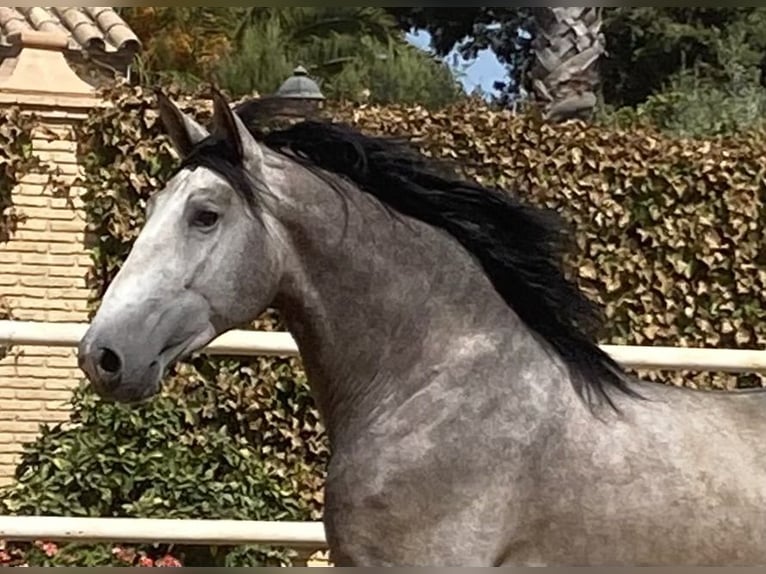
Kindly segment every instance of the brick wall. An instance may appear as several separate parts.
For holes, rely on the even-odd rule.
[[[11,309],[14,319],[28,321],[69,322],[83,322],[87,320],[86,304],[89,292],[86,286],[86,275],[91,262],[84,246],[84,221],[77,187],[70,188],[69,198],[54,197],[47,175],[29,174],[22,179],[13,196],[16,209],[26,218],[8,243],[0,244],[0,291]],[[12,477],[22,443],[34,439],[38,432],[40,423],[66,420],[68,415],[65,403],[71,395],[70,389],[81,379],[74,349],[41,347],[14,347],[8,357],[0,361],[0,484],[8,482]],[[34,150],[41,160],[56,163],[59,181],[71,184],[78,171],[73,125],[82,118],[82,111],[53,109],[41,113],[41,128],[35,132]]]

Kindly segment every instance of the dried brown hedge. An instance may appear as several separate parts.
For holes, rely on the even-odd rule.
[[[509,189],[533,203],[558,210],[571,225],[576,247],[569,259],[583,289],[604,306],[607,322],[600,342],[618,344],[758,348],[766,345],[766,211],[765,207],[766,133],[756,131],[733,138],[699,139],[670,138],[648,129],[618,130],[580,123],[550,126],[532,117],[518,117],[506,112],[491,112],[474,102],[435,113],[416,108],[339,108],[334,115],[372,133],[401,136],[411,134],[426,154],[451,159],[483,183]],[[641,373],[649,378],[692,386],[726,388],[761,385],[763,378],[756,375]]]

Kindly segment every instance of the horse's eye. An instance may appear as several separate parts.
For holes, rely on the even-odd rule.
[[[208,228],[213,226],[218,220],[218,215],[216,212],[208,210],[201,210],[195,213],[192,223],[198,227]]]

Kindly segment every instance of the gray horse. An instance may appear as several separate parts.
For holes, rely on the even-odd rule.
[[[766,395],[759,392],[703,392],[644,382],[629,377],[593,342],[598,313],[562,272],[563,231],[551,213],[522,204],[506,193],[465,181],[400,142],[366,136],[345,125],[312,120],[261,135],[253,127],[258,99],[233,108],[216,92],[210,132],[159,94],[161,118],[182,162],[167,186],[149,201],[146,223],[79,346],[79,363],[100,396],[123,402],[143,401],[158,392],[165,369],[226,331],[249,322],[272,305],[280,311],[297,343],[331,443],[324,522],[333,561],[341,565],[766,565]]]

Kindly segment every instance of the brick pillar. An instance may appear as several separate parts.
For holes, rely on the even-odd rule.
[[[14,38],[22,47],[18,57],[0,66],[0,106],[17,105],[23,112],[34,113],[40,121],[33,139],[33,151],[43,161],[55,166],[58,172],[57,181],[70,187],[68,197],[55,197],[47,175],[26,174],[12,194],[18,212],[25,218],[9,242],[0,245],[0,291],[16,320],[56,322],[83,322],[87,320],[86,304],[89,293],[85,280],[91,261],[85,247],[85,223],[79,189],[71,186],[79,170],[73,128],[86,117],[88,110],[99,104],[90,86],[81,81],[67,65],[62,52],[67,43],[57,34],[24,33]],[[14,347],[8,357],[0,361],[0,484],[11,479],[22,443],[35,438],[42,422],[66,421],[68,414],[64,403],[71,397],[71,388],[81,380],[74,349],[39,347]]]

